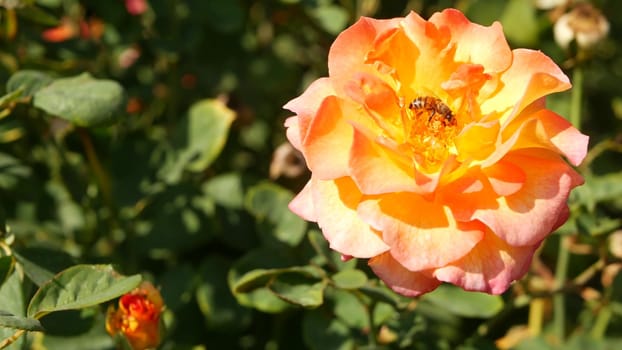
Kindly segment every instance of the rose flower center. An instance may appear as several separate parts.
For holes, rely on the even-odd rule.
[[[412,155],[414,163],[429,171],[433,171],[437,170],[448,156],[450,152],[455,151],[454,142],[455,135],[457,134],[457,122],[456,117],[453,112],[446,104],[436,97],[425,96],[421,96],[414,99],[409,105],[405,107],[402,113],[402,120],[403,130],[405,137],[405,144],[401,145]]]

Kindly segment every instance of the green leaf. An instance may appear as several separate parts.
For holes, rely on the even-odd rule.
[[[359,270],[344,270],[339,272],[332,276],[332,280],[337,288],[346,289],[357,289],[363,286],[367,283],[367,277],[365,273]]]
[[[17,10],[17,14],[21,17],[36,23],[49,26],[56,26],[59,22],[57,18],[45,11],[39,7],[35,6],[28,6]]]
[[[27,178],[31,173],[30,168],[22,164],[20,160],[8,154],[0,153],[0,188],[8,189],[13,187],[17,185],[20,179]],[[4,230],[4,226],[2,229]]]
[[[88,127],[111,123],[119,116],[125,101],[124,90],[120,84],[111,80],[93,78],[90,74],[84,73],[74,77],[58,79],[34,93],[34,105],[52,115],[59,117],[79,126]]]
[[[248,211],[256,217],[259,222],[265,225],[261,227],[265,232],[279,241],[295,247],[301,242],[304,237],[307,223],[292,212],[286,207],[293,198],[293,194],[289,191],[277,185],[265,182],[255,186],[248,190],[245,202],[245,206]]]
[[[231,292],[227,287],[227,273],[231,263],[224,258],[217,256],[209,256],[203,262],[201,268],[201,282],[196,291],[196,298],[199,308],[205,317],[206,325],[210,330],[222,331],[241,330],[246,328],[251,322],[251,310],[243,307],[237,303]]]
[[[213,198],[216,203],[225,207],[236,209],[242,208],[244,203],[244,191],[241,174],[236,173],[230,173],[217,176],[212,178],[203,185],[203,191],[212,198]]]
[[[201,12],[206,16],[206,23],[218,31],[224,33],[230,33],[239,30],[244,22],[244,12],[239,2],[226,0],[211,0],[205,2],[205,11]]]
[[[325,280],[318,282],[314,279],[310,279],[298,274],[281,274],[269,284],[268,288],[280,298],[288,302],[308,308],[313,308],[322,305],[324,298],[323,299],[324,290],[327,284]]]
[[[472,317],[487,318],[495,315],[502,309],[504,304],[501,296],[477,292],[465,291],[458,287],[443,284],[434,291],[426,295],[421,299],[432,304],[438,308],[462,317]]]
[[[272,279],[282,274],[296,274],[316,279],[320,279],[324,276],[324,271],[314,266],[299,266],[301,267],[294,266],[294,267],[275,269],[256,269],[246,273],[236,280],[231,289],[236,293],[243,293],[258,288],[266,286]]]
[[[187,116],[182,119],[174,136],[173,142],[176,152],[172,161],[161,169],[160,175],[167,183],[178,183],[184,170],[198,172],[203,171],[215,160],[222,150],[227,139],[230,126],[235,118],[235,113],[219,100],[213,99],[206,99],[192,105]]]
[[[14,92],[20,90],[22,91],[21,96],[27,97],[31,97],[38,91],[53,82],[53,78],[48,74],[40,71],[30,70],[21,70],[12,75],[7,82],[6,87],[7,92]]]
[[[135,275],[127,277],[120,275],[109,265],[77,265],[61,272],[48,282],[39,288],[31,300],[27,312],[28,317],[39,318],[48,313],[63,310],[77,309],[99,304],[120,296],[134,289],[141,281],[141,275]]]
[[[538,24],[536,16],[535,7],[529,2],[522,0],[509,0],[507,4],[500,21],[502,23],[504,31],[509,41],[510,41],[517,45],[524,46],[536,45],[538,42]]]
[[[354,341],[350,335],[348,327],[339,319],[328,315],[320,309],[308,312],[303,315],[303,325],[302,323],[304,341],[309,348],[313,350],[324,350],[328,349],[343,350],[350,350],[355,348]]]
[[[22,287],[22,282],[17,272],[13,272],[5,282],[5,283],[0,286],[0,310],[2,310],[16,316],[23,317],[25,312],[25,304],[24,295]],[[22,337],[5,349],[8,350],[22,350],[25,342],[25,337]],[[15,333],[15,329],[0,327],[0,340],[11,336]]]
[[[40,286],[52,279],[56,273],[73,265],[74,261],[69,255],[61,251],[56,251],[43,248],[28,248],[14,254],[17,261],[22,267],[26,275],[38,286]]]
[[[41,324],[37,319],[27,318],[16,316],[11,313],[6,311],[0,310],[0,327],[6,327],[16,329],[20,329],[30,331],[42,331],[44,330]]]
[[[12,256],[1,256],[0,259],[0,285],[2,285],[9,276],[12,271],[14,264],[14,260]]]
[[[369,320],[368,309],[359,298],[350,292],[342,290],[335,290],[330,296],[334,304],[334,314],[343,321],[343,323],[353,328],[361,330],[369,328]]]
[[[311,15],[315,18],[319,25],[323,29],[327,32],[331,34],[335,35],[341,32],[347,26],[349,17],[347,11],[342,7],[334,5],[322,5],[311,11]]]

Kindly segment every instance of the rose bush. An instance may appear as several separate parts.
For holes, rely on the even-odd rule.
[[[568,219],[568,193],[584,181],[563,158],[577,166],[585,157],[588,139],[562,117],[545,108],[545,95],[571,88],[569,80],[552,60],[539,51],[509,48],[499,22],[487,27],[472,23],[458,10],[449,9],[433,15],[427,22],[415,13],[389,20],[361,19],[339,35],[331,47],[328,58],[329,75],[312,83],[303,94],[284,106],[296,114],[286,120],[287,138],[303,155],[312,174],[309,182],[290,204],[290,209],[307,220],[317,222],[331,247],[346,257],[366,258],[373,271],[396,292],[413,297],[432,290],[443,282],[453,283],[465,289],[500,294],[527,271],[534,252],[543,239]]]

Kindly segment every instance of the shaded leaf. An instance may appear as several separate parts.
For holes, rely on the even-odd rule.
[[[240,174],[234,173],[230,173],[217,176],[212,178],[204,184],[202,188],[204,192],[212,198],[213,198],[216,203],[225,207],[236,209],[242,208],[244,201],[244,189],[242,183],[242,178]]]
[[[6,311],[0,310],[0,327],[6,327],[16,329],[20,329],[30,331],[42,331],[44,330],[40,322],[35,319],[16,316],[11,313]]]
[[[111,123],[119,116],[125,101],[124,90],[120,84],[114,81],[105,79],[96,79],[86,72],[74,77],[58,79],[34,93],[34,105],[50,114],[66,120],[76,125],[87,127]]]
[[[354,349],[354,341],[350,336],[348,327],[339,319],[327,315],[319,310],[314,310],[304,314],[303,319],[303,335],[305,343],[310,349],[317,350],[335,349],[336,350],[345,350]]]
[[[14,253],[16,260],[22,267],[26,275],[38,286],[42,285],[53,278],[56,273],[73,265],[74,261],[67,253],[43,248],[28,248],[20,251],[20,253]]]
[[[0,259],[0,285],[8,278],[11,272],[14,265],[14,261],[12,256],[1,256]]]
[[[122,295],[137,287],[141,280],[140,274],[127,277],[120,275],[109,265],[78,265],[60,272],[50,281],[40,287],[32,298],[28,307],[27,316],[38,318],[48,313],[55,311],[77,309],[99,304]]]

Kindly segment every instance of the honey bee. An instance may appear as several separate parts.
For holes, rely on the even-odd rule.
[[[426,96],[421,96],[416,98],[410,103],[409,108],[417,113],[424,111],[428,114],[428,123],[435,119],[440,119],[434,117],[438,115],[441,117],[441,121],[446,125],[455,125],[456,121],[453,113],[449,107],[439,99],[434,97]]]

